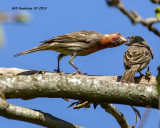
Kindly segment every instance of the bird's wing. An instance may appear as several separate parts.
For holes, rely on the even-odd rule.
[[[83,42],[88,43],[92,41],[93,39],[97,39],[101,34],[93,31],[77,31],[79,32],[75,32],[71,33],[58,36],[45,41],[39,42],[42,43],[48,43],[52,42],[50,43],[57,42],[63,43],[72,42]]]
[[[148,49],[150,52],[153,60],[154,57],[152,48],[148,46]]]
[[[150,51],[145,47],[130,46],[126,52],[125,51],[124,58],[124,62],[125,66],[130,67],[133,65],[140,64],[147,62],[149,62],[152,57],[152,55]]]

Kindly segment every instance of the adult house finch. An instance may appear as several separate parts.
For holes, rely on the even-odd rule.
[[[129,40],[131,41],[127,43],[124,45],[128,45],[129,47],[124,54],[124,62],[125,72],[122,77],[121,80],[121,82],[130,83],[134,83],[134,77],[136,72],[139,72],[141,76],[141,74],[140,72],[145,68],[146,68],[149,63],[152,58],[153,60],[153,52],[151,48],[143,38],[139,36],[131,36],[127,38],[131,39]]]
[[[115,33],[103,34],[92,31],[77,31],[79,32],[75,32],[58,36],[45,41],[39,42],[43,44],[28,50],[22,52],[15,55],[13,56],[18,56],[38,51],[49,50],[51,50],[62,53],[58,55],[58,65],[57,72],[61,71],[59,67],[60,61],[64,56],[71,55],[69,62],[78,72],[80,74],[82,74],[80,70],[73,64],[73,59],[77,56],[85,56],[95,52],[106,48],[110,48],[118,46],[126,42],[127,40],[124,36],[119,33]]]
[[[61,71],[59,67],[60,61],[64,56],[71,55],[69,62],[78,72],[80,74],[82,74],[80,70],[73,64],[73,59],[77,56],[85,56],[95,52],[106,48],[110,48],[118,46],[126,42],[127,40],[124,36],[119,33],[117,33],[103,34],[92,31],[77,31],[79,32],[75,32],[67,34],[66,34],[49,39],[49,40],[44,41],[40,42],[43,43],[42,45],[35,47],[26,51],[24,51],[13,56],[17,56],[25,54],[30,53],[37,51],[50,50],[56,51],[61,53],[58,57],[58,65],[57,72]],[[90,103],[92,102],[86,101],[84,102],[78,101],[77,105],[84,106],[92,104]]]

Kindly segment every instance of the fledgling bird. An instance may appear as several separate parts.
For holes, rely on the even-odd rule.
[[[97,32],[91,31],[77,31],[79,32],[75,32],[58,36],[45,41],[39,42],[43,44],[28,50],[22,52],[15,55],[13,56],[18,56],[38,51],[48,50],[52,50],[60,53],[58,57],[58,65],[57,72],[60,72],[60,68],[59,67],[60,61],[64,56],[71,55],[69,62],[78,72],[80,74],[82,74],[80,70],[73,64],[73,61],[76,56],[85,56],[91,54],[95,52],[106,48],[110,48],[118,46],[126,42],[127,40],[124,36],[119,33],[115,33],[103,34]]]
[[[125,72],[122,77],[121,80],[121,82],[128,83],[134,83],[134,79],[136,71],[137,72],[139,72],[141,76],[141,71],[145,68],[146,68],[149,63],[152,58],[153,60],[153,53],[152,49],[142,37],[138,36],[131,36],[127,38],[131,39],[129,40],[131,41],[125,44],[125,45],[129,46],[129,47],[124,54],[124,62]]]

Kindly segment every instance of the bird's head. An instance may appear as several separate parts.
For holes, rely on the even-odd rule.
[[[136,44],[134,43],[141,45],[149,45],[147,43],[142,37],[138,36],[130,36],[126,38],[130,39],[131,40],[124,45],[130,46]]]
[[[145,39],[139,36],[131,36],[126,38],[130,39],[131,40],[124,45],[131,46],[136,46],[145,47],[151,52],[152,60],[153,58],[153,52],[151,48],[150,46],[149,48],[149,46],[145,40],[143,40]]]
[[[122,34],[118,33],[108,33],[110,34],[105,34],[102,39],[100,43],[101,44],[107,46],[109,48],[115,47],[121,45],[126,42],[127,42],[127,40]]]

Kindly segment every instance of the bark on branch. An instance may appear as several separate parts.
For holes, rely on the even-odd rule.
[[[119,76],[96,76],[76,75],[60,73],[55,73],[35,74],[35,71],[26,71],[22,72],[21,69],[19,74],[26,74],[28,73],[33,75],[23,75],[7,76],[1,72],[2,76],[0,78],[0,89],[4,94],[6,99],[16,98],[29,99],[38,98],[36,97],[67,98],[85,100],[97,103],[111,103],[124,104],[136,106],[143,106],[141,107],[150,106],[153,108],[158,108],[158,94],[156,86],[156,78],[153,76],[149,82],[143,77],[139,84],[135,84],[131,83],[130,84],[124,83],[119,82],[121,77]],[[8,70],[8,74],[10,74]]]
[[[2,86],[4,85],[1,85],[0,88],[0,115],[9,119],[13,119],[23,121],[32,123],[43,126],[50,128],[85,128],[80,126],[79,126],[57,118],[47,113],[45,113],[39,110],[35,110],[27,108],[14,105],[8,103],[5,98],[5,94],[4,90],[7,88]],[[6,80],[13,76],[14,76],[18,74],[24,74],[22,75],[29,74],[34,74],[38,72],[36,70],[32,70],[30,71],[21,69],[13,68],[0,68],[0,77],[6,77]],[[10,87],[11,83],[8,83]],[[23,92],[23,90],[20,91]]]
[[[38,111],[9,104],[4,99],[18,98],[25,99],[25,100],[39,97],[66,98],[77,99],[85,101],[85,100],[90,101],[94,103],[100,104],[105,110],[114,116],[119,124],[125,128],[129,126],[125,118],[113,105],[108,103],[114,103],[131,105],[138,106],[150,106],[153,108],[158,108],[158,94],[156,86],[156,78],[152,76],[150,80],[146,79],[145,77],[141,79],[139,84],[133,84],[119,83],[121,76],[96,76],[76,75],[60,73],[45,73],[39,72],[35,70],[27,70],[12,68],[0,68],[0,115],[9,118],[26,121],[38,124],[44,126],[56,128],[56,127],[61,128],[65,127],[67,125],[68,128],[81,128],[81,126],[74,125],[57,118],[45,113]],[[137,77],[136,82],[140,81]],[[107,107],[105,106],[107,102]]]

